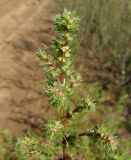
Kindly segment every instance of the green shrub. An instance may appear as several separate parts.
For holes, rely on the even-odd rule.
[[[46,85],[45,91],[49,99],[49,104],[55,108],[58,113],[58,118],[49,120],[47,125],[44,127],[45,135],[45,140],[38,137],[35,138],[31,137],[27,137],[18,140],[17,147],[22,155],[22,156],[27,155],[27,159],[55,159],[59,160],[78,159],[88,159],[88,153],[87,151],[89,147],[89,139],[98,144],[102,148],[104,148],[103,153],[104,155],[104,150],[109,153],[116,149],[118,144],[117,141],[116,136],[112,136],[114,135],[102,125],[91,127],[84,125],[85,130],[81,127],[81,123],[85,123],[81,120],[84,120],[84,115],[89,112],[94,111],[96,105],[92,99],[91,100],[89,96],[85,97],[79,97],[79,92],[78,86],[80,85],[81,79],[78,73],[75,74],[73,62],[74,60],[74,54],[72,54],[72,50],[73,42],[75,38],[75,34],[78,29],[78,25],[79,19],[74,12],[70,12],[66,10],[61,14],[57,15],[55,23],[57,35],[52,45],[44,50],[38,50],[37,56],[41,61],[44,70],[47,76]],[[76,100],[75,105],[71,103],[72,99]]]

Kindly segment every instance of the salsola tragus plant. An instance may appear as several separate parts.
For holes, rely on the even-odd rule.
[[[74,61],[74,54],[72,50],[73,42],[75,38],[75,34],[78,30],[79,18],[77,17],[75,12],[65,11],[61,14],[57,15],[55,21],[55,26],[57,34],[55,39],[50,47],[43,50],[39,50],[37,53],[37,56],[41,61],[44,70],[47,76],[47,85],[45,91],[49,99],[49,104],[57,110],[59,116],[54,119],[48,121],[44,128],[46,133],[44,138],[37,137],[32,135],[28,136],[23,139],[18,139],[17,148],[22,148],[18,150],[22,157],[26,155],[28,160],[32,159],[45,160],[77,160],[81,159],[88,160],[88,155],[87,151],[89,147],[88,139],[91,139],[95,143],[99,143],[100,147],[104,146],[109,151],[113,150],[117,148],[117,142],[116,138],[110,131],[105,129],[103,125],[99,126],[95,126],[90,128],[86,125],[86,121],[82,122],[83,117],[89,112],[95,110],[96,105],[94,101],[88,97],[79,97],[78,86],[80,85],[81,79],[80,75],[76,74],[75,73],[73,61]],[[82,128],[86,128],[83,132]]]
[[[81,98],[78,97],[78,87],[81,81],[81,77],[74,72],[73,60],[74,56],[72,52],[72,48],[74,37],[75,39],[75,34],[78,28],[79,19],[74,12],[68,12],[66,9],[63,14],[59,14],[56,18],[55,24],[56,26],[57,36],[53,43],[48,50],[40,50],[37,55],[44,63],[44,69],[46,73],[47,77],[47,85],[46,92],[49,98],[49,103],[54,107],[55,107],[58,112],[59,117],[58,120],[48,121],[50,122],[46,125],[47,139],[47,145],[51,147],[55,154],[56,150],[57,151],[56,155],[60,155],[60,159],[73,159],[72,153],[70,153],[70,148],[77,146],[79,146],[82,140],[86,141],[83,137],[87,136],[88,137],[98,140],[112,149],[116,148],[116,141],[114,137],[109,135],[108,134],[103,127],[98,127],[98,126],[80,133],[74,129],[75,122],[85,115],[86,113],[95,109],[95,103],[87,97]],[[71,100],[74,96],[76,99],[76,104],[72,106]]]

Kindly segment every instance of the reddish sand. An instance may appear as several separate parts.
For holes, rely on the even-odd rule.
[[[41,116],[50,110],[47,104],[47,99],[43,95],[43,91],[41,85],[34,83],[38,80],[42,79],[42,72],[41,67],[35,57],[35,52],[38,48],[42,46],[42,43],[49,44],[51,37],[51,30],[53,13],[50,9],[52,4],[50,0],[10,0],[12,1],[5,0],[1,0],[0,3],[0,129],[6,128],[10,129],[15,134],[20,133],[30,127],[37,128],[38,124],[42,123]]]

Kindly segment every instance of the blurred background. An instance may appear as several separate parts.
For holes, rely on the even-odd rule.
[[[131,1],[129,0],[9,0],[0,0],[0,129],[6,128],[12,131],[14,135],[22,134],[26,130],[30,128],[36,130],[45,120],[47,113],[51,118],[55,113],[48,105],[47,97],[43,93],[43,85],[36,82],[43,79],[41,67],[35,56],[35,52],[44,45],[49,45],[53,37],[53,28],[54,16],[65,8],[72,10],[76,10],[80,18],[80,27],[77,39],[76,39],[73,50],[76,54],[76,73],[80,72],[83,78],[83,84],[81,87],[81,94],[89,94],[97,101],[97,112],[89,115],[87,121],[92,123],[98,123],[104,120],[111,128],[116,130],[121,142],[123,152],[130,156],[131,152]]]

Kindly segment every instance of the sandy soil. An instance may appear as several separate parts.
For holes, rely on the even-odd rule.
[[[30,127],[37,128],[38,124],[42,124],[41,115],[45,115],[46,112],[50,112],[47,103],[47,99],[43,96],[42,91],[41,85],[35,83],[42,78],[41,73],[41,68],[38,62],[35,57],[35,52],[38,48],[42,46],[42,43],[49,44],[51,38],[50,34],[52,25],[53,14],[49,8],[51,8],[52,0],[1,0],[0,3],[0,129],[6,128],[11,129],[12,132],[16,134],[20,133]]]

